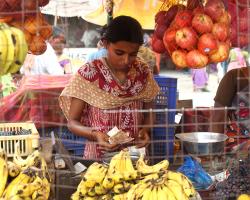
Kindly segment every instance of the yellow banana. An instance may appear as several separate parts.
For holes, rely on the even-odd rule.
[[[86,186],[92,188],[97,183],[102,183],[105,176],[107,172],[107,170],[103,165],[96,162],[89,166],[89,167],[86,172],[83,178],[84,178]]]
[[[16,43],[15,44],[15,59],[13,63],[10,66],[7,72],[8,73],[14,73],[18,72],[22,65],[26,57],[28,50],[28,46],[23,31],[15,27],[10,27],[11,30],[15,38]]]
[[[163,188],[162,188],[166,195],[168,200],[176,200],[175,196],[171,190],[167,187],[168,186],[164,184]]]
[[[11,30],[7,24],[3,23],[1,23],[0,27],[1,31],[5,34],[7,43],[7,52],[6,61],[4,65],[0,67],[2,67],[2,75],[7,73],[7,72],[11,65],[14,61],[15,53],[15,42],[14,37]]]
[[[77,191],[71,195],[71,200],[80,200],[80,196],[78,191]]]
[[[10,177],[15,177],[20,173],[21,169],[20,167],[13,162],[12,161],[8,161],[7,163],[8,167],[8,173]]]
[[[121,183],[117,183],[119,184],[114,185],[113,189],[114,193],[119,194],[126,192],[124,188],[124,185]]]
[[[100,195],[99,200],[108,200],[112,199],[112,198],[111,194],[106,194],[101,196]]]
[[[103,186],[102,184],[98,183],[96,184],[94,189],[96,194],[99,195],[103,195],[107,193],[107,191]]]
[[[193,186],[191,182],[186,176],[181,173],[172,171],[168,170],[170,171],[167,171],[167,178],[175,181],[181,185],[185,193],[188,197],[191,197],[196,195],[196,191]]]
[[[159,185],[161,186],[157,186],[157,199],[162,200],[169,200],[167,195],[163,189],[164,185]]]
[[[141,200],[149,200],[152,192],[152,186],[151,186],[147,188],[146,188],[143,193],[142,196]]]
[[[11,194],[16,194],[17,188],[18,185],[22,184],[26,184],[34,181],[35,176],[35,172],[31,169],[29,168],[25,170],[20,172],[18,176],[13,180],[11,181],[5,190],[2,197],[5,199],[9,199],[11,196]]]
[[[2,26],[0,22],[0,75],[3,75],[4,74],[4,70],[3,65],[4,67],[6,62],[7,56],[7,39],[5,35],[2,30],[1,26]]]
[[[0,150],[2,151],[2,156],[0,158],[0,171],[1,175],[0,188],[0,197],[1,197],[5,189],[8,177],[8,169],[5,151],[4,150]]]
[[[104,181],[103,179],[102,185],[105,189],[109,189],[113,188],[113,187],[115,183],[113,179],[111,177],[105,176]]]
[[[177,182],[173,180],[168,180],[166,184],[167,186],[172,192],[177,200],[189,200],[189,199],[186,195],[181,185]]]
[[[144,161],[144,155],[141,155],[139,159],[138,159],[136,163],[136,167],[139,173],[146,174],[157,173],[163,170],[166,170],[168,168],[169,164],[168,160],[164,160],[152,166],[147,165]]]
[[[127,193],[122,193],[124,194],[117,194],[113,196],[112,200],[127,200]]]
[[[87,192],[87,195],[91,197],[97,196],[96,195],[94,188],[89,188]]]

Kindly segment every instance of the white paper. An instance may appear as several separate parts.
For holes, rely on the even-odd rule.
[[[119,129],[115,126],[114,128],[110,130],[107,134],[110,138],[111,137],[115,135],[119,132]]]

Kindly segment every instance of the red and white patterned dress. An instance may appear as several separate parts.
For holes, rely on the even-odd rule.
[[[158,92],[158,87],[150,77],[152,76],[148,65],[138,59],[130,67],[126,81],[122,84],[116,81],[117,80],[112,73],[104,59],[95,60],[82,66],[78,71],[77,77],[77,81],[73,81],[75,84],[67,89],[62,96],[69,96],[79,98],[86,102],[85,108],[83,111],[82,123],[86,126],[91,127],[96,130],[106,133],[115,126],[124,131],[129,132],[132,137],[136,138],[138,131],[143,123],[143,113],[142,111],[144,102],[152,101]],[[84,155],[85,159],[98,159],[102,157],[97,144],[94,142],[88,141],[85,146]],[[61,106],[64,111],[64,107],[70,107],[70,105],[64,106],[61,102]],[[80,93],[84,91],[84,95],[75,93]],[[93,89],[93,85],[96,87]],[[74,88],[78,87],[77,90]]]

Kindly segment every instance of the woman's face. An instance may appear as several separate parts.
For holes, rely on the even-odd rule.
[[[107,59],[109,65],[114,69],[120,70],[124,70],[128,69],[131,64],[135,61],[137,54],[139,50],[140,45],[136,43],[133,43],[125,41],[118,41],[120,42],[112,43],[108,43],[106,44],[106,48],[108,52]]]

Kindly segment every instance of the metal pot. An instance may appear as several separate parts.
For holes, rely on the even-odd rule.
[[[176,134],[175,136],[180,139],[183,145],[184,151],[189,154],[202,155],[212,155],[219,154],[223,152],[224,152],[225,142],[226,141],[228,137],[226,135],[218,133],[210,132],[192,132],[190,133],[186,133]]]

